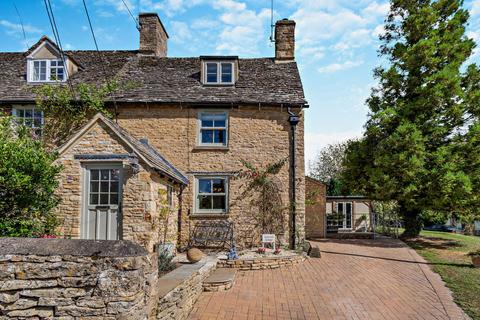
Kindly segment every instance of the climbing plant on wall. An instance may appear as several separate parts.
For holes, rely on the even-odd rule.
[[[285,158],[275,162],[270,163],[263,167],[257,167],[245,160],[241,160],[243,167],[233,178],[244,180],[242,196],[244,198],[250,199],[251,214],[258,227],[259,226],[263,233],[270,233],[279,234],[284,232],[285,221],[289,206],[284,203],[282,199],[282,191],[280,182],[277,178],[277,175],[288,160],[289,159]]]
[[[106,100],[113,94],[121,90],[135,87],[134,82],[120,82],[116,80],[111,80],[98,85],[81,83],[77,85],[63,86],[48,84],[42,85],[35,89],[37,107],[43,111],[46,123],[42,133],[42,139],[46,147],[51,148],[62,144],[76,131],[97,113],[101,113],[110,118],[115,115],[106,105]]]

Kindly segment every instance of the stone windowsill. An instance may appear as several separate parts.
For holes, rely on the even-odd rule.
[[[193,151],[221,151],[225,152],[229,151],[229,147],[227,146],[216,146],[200,145],[196,145],[193,149]]]
[[[194,213],[189,216],[190,219],[203,219],[207,218],[214,219],[228,219],[229,216],[228,213],[215,214],[201,213]]]

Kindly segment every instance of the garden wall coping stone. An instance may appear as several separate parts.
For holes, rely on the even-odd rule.
[[[0,238],[0,255],[24,255],[47,256],[64,256],[68,255],[75,256],[98,257],[127,257],[146,256],[148,253],[143,247],[130,241],[122,240],[102,240],[98,241],[94,240],[68,239],[52,239],[30,238]]]

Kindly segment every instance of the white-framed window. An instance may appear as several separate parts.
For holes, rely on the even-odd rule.
[[[63,61],[60,59],[36,59],[29,61],[29,71],[28,78],[30,82],[62,82],[66,80],[65,70]]]
[[[195,177],[195,212],[202,214],[223,214],[228,212],[228,177],[222,176],[203,176],[201,177]]]
[[[200,112],[199,117],[199,134],[198,141],[200,146],[215,146],[226,147],[228,140],[228,112],[206,112]]]
[[[33,129],[36,136],[41,136],[42,130],[44,124],[44,120],[43,111],[36,109],[35,106],[29,106],[21,107],[15,106],[12,110],[12,114],[16,120],[19,124]]]
[[[204,63],[204,84],[215,84],[219,85],[226,84],[234,84],[234,62],[223,62],[219,61],[219,62],[208,61]]]

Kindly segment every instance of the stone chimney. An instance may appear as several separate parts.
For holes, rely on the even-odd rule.
[[[167,57],[167,41],[169,37],[157,13],[139,13],[140,35],[140,52],[147,54],[153,54],[159,57]]]
[[[275,27],[275,58],[276,62],[287,62],[295,60],[295,21],[286,19],[283,19],[276,22]]]

